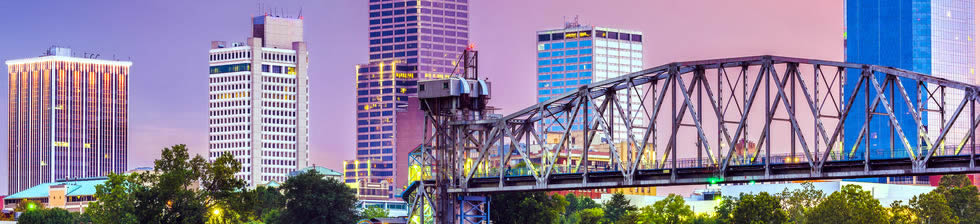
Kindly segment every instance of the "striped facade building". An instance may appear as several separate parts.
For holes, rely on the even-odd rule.
[[[57,180],[104,176],[111,172],[122,173],[127,167],[128,98],[130,62],[95,59],[91,57],[73,57],[69,48],[51,48],[42,57],[8,60],[8,92],[9,96],[8,135],[9,192],[18,192],[39,184],[53,182]]]

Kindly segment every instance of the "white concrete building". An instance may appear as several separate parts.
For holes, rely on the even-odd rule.
[[[308,87],[308,56],[306,44],[303,40],[303,20],[299,18],[285,18],[265,15],[253,18],[253,35],[244,43],[235,43],[228,45],[222,41],[213,41],[209,55],[209,157],[212,161],[222,154],[229,153],[242,164],[242,168],[235,176],[247,181],[250,187],[274,181],[280,183],[287,179],[289,172],[307,167],[309,162],[308,131],[309,100]]]

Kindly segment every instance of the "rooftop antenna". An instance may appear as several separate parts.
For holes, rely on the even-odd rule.
[[[303,12],[303,8],[301,5],[299,11],[298,16],[297,18],[301,20],[303,19],[302,10]]]

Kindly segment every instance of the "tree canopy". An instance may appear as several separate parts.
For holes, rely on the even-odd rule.
[[[492,195],[492,201],[495,206],[491,206],[491,219],[493,223],[504,224],[543,223],[556,223],[560,221],[560,217],[565,214],[566,207],[568,204],[561,195],[556,195],[550,196],[542,192],[506,192]]]
[[[626,196],[619,191],[612,196],[610,200],[606,201],[603,205],[605,212],[605,219],[609,222],[618,222],[621,218],[629,213],[638,210],[635,206],[631,205],[629,200],[624,197]]]
[[[685,204],[685,201],[680,195],[671,194],[665,198],[665,199],[658,201],[651,205],[643,207],[638,218],[644,223],[664,223],[669,224],[684,223],[685,221],[693,219],[694,213],[689,206]]]
[[[229,154],[222,154],[211,162],[198,155],[191,157],[185,145],[176,145],[162,150],[160,159],[154,161],[154,171],[128,174],[110,174],[104,184],[96,186],[95,196],[99,200],[91,202],[86,214],[95,223],[256,223],[309,223],[332,222],[351,223],[358,218],[353,206],[356,200],[353,190],[334,179],[327,180],[315,172],[307,172],[287,180],[282,189],[260,186],[248,190],[244,181],[234,177],[235,173],[241,170],[241,165]],[[304,219],[307,215],[313,219]]]
[[[775,195],[771,195],[766,192],[762,192],[758,194],[742,194],[735,203],[734,209],[732,212],[732,219],[737,223],[755,223],[780,224],[787,221],[787,217],[786,213],[782,208],[780,204],[781,199]]]
[[[33,209],[22,213],[18,220],[18,223],[23,224],[73,224],[85,222],[80,214],[76,213],[72,213],[64,209],[58,208],[45,209],[44,207],[39,209]]]
[[[358,214],[354,207],[357,200],[352,189],[345,184],[332,178],[326,179],[319,173],[313,171],[302,173],[287,180],[281,187],[284,192],[286,209],[281,214],[280,223],[353,223],[357,221]]]
[[[864,191],[859,185],[846,185],[840,190],[831,194],[806,215],[807,223],[813,223],[872,224],[887,223],[888,217],[887,211],[880,204],[871,194],[869,191]]]

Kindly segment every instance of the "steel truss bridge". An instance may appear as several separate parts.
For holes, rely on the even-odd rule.
[[[979,172],[975,131],[980,120],[977,94],[980,87],[891,67],[778,56],[757,56],[672,63],[593,83],[505,116],[492,116],[486,109],[461,104],[458,99],[420,97],[426,116],[423,144],[410,155],[413,183],[403,196],[410,203],[411,223],[485,223],[473,209],[488,207],[488,202],[467,199],[498,192],[558,190],[781,181],[927,175]],[[475,59],[464,63],[464,79],[475,72]],[[890,133],[872,133],[873,125],[885,125]],[[870,144],[875,137],[892,140],[884,146]],[[909,117],[917,123],[913,126],[898,122]],[[853,88],[845,89],[843,83],[855,81]],[[861,125],[845,127],[845,121]],[[871,155],[883,151],[890,156]],[[581,128],[572,128],[576,120]]]

